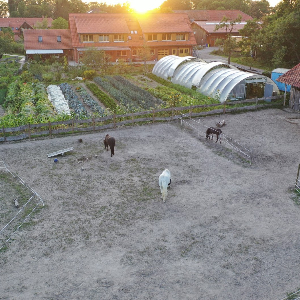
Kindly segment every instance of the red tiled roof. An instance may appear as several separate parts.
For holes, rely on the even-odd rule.
[[[184,32],[189,33],[187,32],[192,32],[191,24],[187,15],[183,13],[179,14],[170,13],[168,14],[148,14],[143,17],[137,17],[143,32],[146,33],[167,33]]]
[[[276,79],[279,82],[287,84],[295,87],[300,88],[300,63]]]
[[[220,21],[222,20],[224,16],[229,19],[232,20],[236,19],[240,14],[242,18],[242,21],[246,21],[254,19],[252,17],[238,10],[176,10],[173,12],[178,13],[186,13],[191,21]]]
[[[77,33],[82,34],[93,34],[98,33],[109,34],[120,33],[118,34],[125,33],[130,33],[127,25],[126,18],[126,14],[70,14],[68,19],[74,19],[77,29]]]
[[[31,26],[32,28],[37,22],[41,22],[45,19],[41,18],[0,18],[0,27],[8,27],[12,28],[12,27],[16,28],[20,28],[24,23],[25,22]],[[53,19],[51,18],[47,18],[49,28],[51,26]]]
[[[221,28],[216,31],[215,30],[216,25],[220,24],[219,23],[219,21],[212,21],[208,22],[202,21],[194,21],[193,24],[196,24],[207,32],[210,33],[226,33],[226,27]],[[243,29],[246,24],[246,22],[242,22],[238,24],[235,24],[233,27],[232,34],[238,34],[240,29]]]
[[[23,30],[24,38],[24,46],[25,50],[46,50],[53,49],[51,50],[58,49],[72,49],[71,36],[69,29],[38,29],[34,30]],[[38,38],[40,35],[42,38],[42,42],[38,42]],[[61,38],[61,42],[57,42],[57,38],[59,35]]]

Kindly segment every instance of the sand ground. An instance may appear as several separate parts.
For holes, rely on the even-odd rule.
[[[7,250],[0,252],[0,299],[173,299],[203,299],[207,300],[218,299],[234,300],[239,299],[281,299],[299,287],[300,250],[300,207],[295,204],[292,188],[295,181],[299,160],[300,138],[299,116],[279,109],[271,109],[234,115],[214,116],[199,119],[199,131],[180,125],[180,121],[121,128],[105,132],[4,144],[0,144],[0,159],[42,197],[45,205],[33,218],[31,225],[20,229],[9,244]],[[214,126],[220,118],[225,119],[227,125],[222,128],[224,135],[250,150],[253,160],[251,164],[228,149],[225,139],[220,145],[205,139],[205,126]],[[162,202],[157,178],[165,167],[172,173],[172,184],[165,203]],[[104,150],[103,139],[107,132],[116,139],[115,155],[111,157],[109,152]],[[74,152],[58,157],[58,164],[46,154],[73,146]]]

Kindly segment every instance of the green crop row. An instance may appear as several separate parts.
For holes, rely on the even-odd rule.
[[[118,111],[118,107],[115,101],[105,93],[94,83],[86,83],[86,85],[91,92],[92,92],[94,96],[96,96],[99,100],[104,106],[112,111],[112,112],[117,113]]]

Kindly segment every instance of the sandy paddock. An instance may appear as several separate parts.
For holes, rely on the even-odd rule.
[[[40,195],[46,206],[34,216],[33,224],[18,231],[6,251],[0,253],[0,299],[173,299],[224,299],[228,300],[281,299],[299,287],[300,254],[300,207],[295,204],[292,190],[299,162],[300,136],[299,116],[282,110],[272,109],[240,114],[201,118],[202,127],[212,126],[223,117],[228,125],[222,128],[225,135],[232,138],[251,150],[253,161],[252,166],[226,149],[225,143],[220,145],[205,139],[205,129],[200,129],[199,133],[186,127],[182,128],[179,122],[120,128],[106,132],[5,144],[0,144],[0,160],[4,161],[11,171],[16,173]],[[165,203],[162,202],[157,177],[167,167],[172,173],[172,184]],[[115,157],[104,150],[103,139],[106,133],[116,138]],[[74,146],[74,152],[59,158],[58,163],[47,157],[47,153]]]

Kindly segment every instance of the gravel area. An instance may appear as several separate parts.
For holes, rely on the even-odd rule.
[[[105,132],[4,144],[0,145],[0,159],[42,197],[45,207],[35,214],[29,225],[21,228],[13,238],[5,251],[0,251],[0,299],[123,299],[166,299],[179,300],[186,299],[227,300],[280,299],[299,288],[300,250],[300,207],[296,203],[293,190],[299,162],[300,134],[299,115],[276,109],[269,109],[240,114],[205,117],[197,120],[198,127],[181,126],[179,121],[118,128]],[[229,148],[224,137],[221,144],[205,139],[205,128],[216,124],[221,118],[227,122],[222,129],[225,137],[249,149],[252,159],[252,165]],[[165,204],[162,202],[158,181],[159,174],[167,167],[171,172],[172,182]],[[116,139],[115,156],[104,150],[103,138],[108,133]],[[74,151],[58,157],[58,163],[47,157],[48,153],[73,146]],[[6,195],[0,194],[0,202]]]

